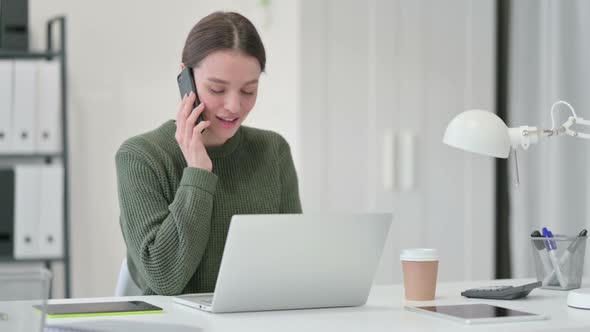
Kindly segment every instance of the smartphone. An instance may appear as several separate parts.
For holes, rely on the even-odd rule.
[[[192,109],[196,108],[200,103],[199,97],[197,93],[196,87],[193,75],[193,70],[189,67],[185,67],[180,73],[177,77],[178,86],[180,91],[181,99],[186,95],[188,95],[191,91],[194,92],[196,96],[194,106],[193,104]],[[197,119],[196,124],[199,124],[203,119],[203,113],[201,113]]]

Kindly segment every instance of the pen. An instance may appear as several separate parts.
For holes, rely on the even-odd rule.
[[[538,250],[542,265],[546,276],[552,273],[553,273],[552,265],[549,259],[548,255],[545,255],[544,250],[545,248],[544,241],[537,239],[533,239],[533,244],[537,250]],[[543,238],[542,234],[537,230],[536,230],[531,233],[531,237],[534,238]],[[549,283],[545,283],[544,279],[543,284],[545,286]]]
[[[573,254],[582,241],[582,237],[583,238],[587,236],[587,230],[583,229],[579,234],[577,238],[570,244],[564,254],[560,257],[559,262],[560,266],[564,266],[564,265],[572,254]],[[556,274],[556,270],[553,270],[545,277],[543,281],[543,285],[549,284]]]
[[[567,282],[562,273],[560,268],[559,261],[556,255],[555,251],[557,248],[556,242],[553,240],[546,240],[545,243],[547,251],[548,251],[549,257],[553,265],[554,270],[560,285],[563,289],[567,286]],[[545,227],[541,230],[543,230],[543,236],[550,239],[553,238],[553,234]]]

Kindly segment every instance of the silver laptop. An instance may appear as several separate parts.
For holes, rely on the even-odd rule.
[[[214,293],[182,295],[174,298],[175,302],[214,313],[313,308],[355,306],[365,305],[392,220],[392,214],[352,214],[329,215],[299,214],[295,215],[236,215],[232,218]]]

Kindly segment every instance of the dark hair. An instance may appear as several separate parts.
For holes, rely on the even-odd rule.
[[[266,59],[264,46],[256,29],[252,23],[245,17],[240,14],[233,12],[215,12],[201,19],[191,30],[186,40],[182,55],[182,62],[188,67],[196,68],[206,56],[214,51],[230,49],[240,50],[246,54],[255,57],[258,61],[262,71],[264,71]]]

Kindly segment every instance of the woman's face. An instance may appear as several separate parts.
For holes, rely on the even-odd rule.
[[[205,104],[204,119],[212,122],[202,135],[206,144],[215,145],[221,145],[233,136],[254,106],[257,98],[258,85],[261,69],[258,60],[254,57],[235,50],[225,50],[214,52],[205,57],[194,71],[195,83],[200,101]]]

